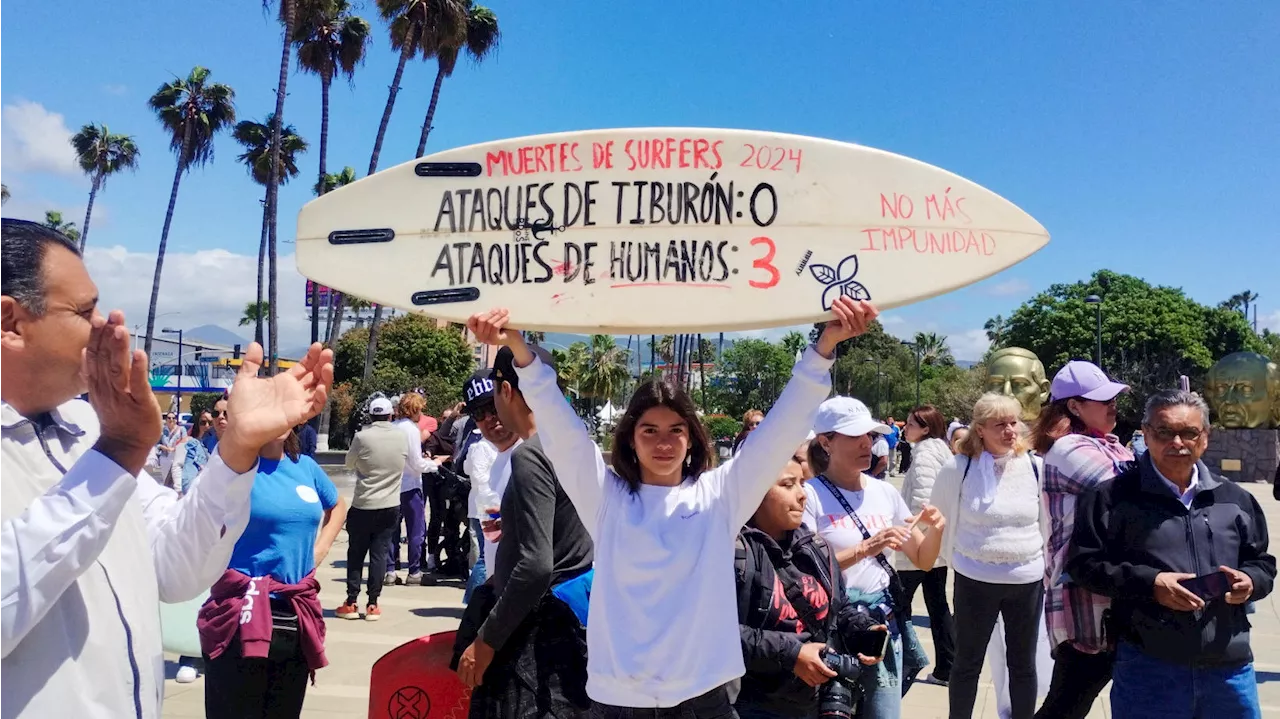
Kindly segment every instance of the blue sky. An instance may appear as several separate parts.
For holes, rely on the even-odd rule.
[[[622,126],[742,127],[826,137],[891,150],[957,172],[1008,197],[1046,225],[1054,240],[1037,255],[981,284],[886,314],[887,328],[903,336],[920,328],[948,334],[959,358],[976,358],[982,350],[981,324],[1055,282],[1072,282],[1102,267],[1185,288],[1199,302],[1216,302],[1246,288],[1260,293],[1260,322],[1280,330],[1280,277],[1274,218],[1280,199],[1280,4],[1271,2],[1193,3],[814,3],[706,2],[680,4],[492,1],[504,33],[500,51],[480,68],[465,62],[445,83],[428,150],[542,132]],[[252,0],[112,3],[10,3],[4,15],[1,170],[13,196],[3,214],[26,217],[54,207],[81,222],[89,184],[72,166],[66,136],[88,121],[134,135],[143,152],[139,170],[112,180],[94,208],[90,263],[108,302],[143,322],[155,253],[174,167],[174,158],[146,100],[160,84],[200,63],[236,90],[240,118],[260,119],[272,108],[279,55],[279,25]],[[234,158],[240,150],[228,135],[218,139],[215,163],[182,179],[160,307],[180,313],[182,325],[215,322],[232,328],[253,291],[261,192]],[[329,168],[350,164],[363,176],[396,60],[371,1],[360,12],[374,24],[375,42],[352,87],[337,82],[332,98]],[[435,61],[410,63],[382,155],[384,168],[412,158],[434,78]],[[294,73],[284,116],[315,144],[319,130],[319,79]],[[303,157],[304,175],[282,192],[280,237],[291,237],[296,210],[309,198],[316,157]],[[301,284],[288,261],[281,298],[300,300],[282,321],[288,339],[305,339]]]

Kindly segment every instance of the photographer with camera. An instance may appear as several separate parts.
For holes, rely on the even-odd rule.
[[[856,611],[846,598],[842,574],[828,545],[802,525],[806,500],[803,467],[794,460],[788,463],[739,537],[734,550],[740,636],[746,667],[735,706],[741,719],[771,719],[779,717],[852,717],[861,694],[858,684],[862,664],[878,664],[888,641],[887,627],[877,624],[868,613]]]

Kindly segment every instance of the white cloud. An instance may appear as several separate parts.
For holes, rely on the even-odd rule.
[[[215,324],[244,336],[252,336],[252,329],[237,326],[245,306],[256,298],[257,256],[240,255],[221,249],[192,252],[166,252],[157,310],[156,329],[168,325],[186,329],[206,324]],[[129,251],[121,246],[94,248],[91,242],[86,254],[86,264],[100,291],[100,307],[105,311],[122,309],[131,332],[137,325],[144,334],[156,255]],[[309,337],[309,316],[304,306],[305,280],[296,270],[294,256],[290,254],[279,257],[278,299],[281,307],[279,337],[281,351],[286,352],[307,345]],[[170,237],[170,247],[176,238]]]
[[[3,107],[1,118],[3,122],[0,132],[0,142],[6,173],[13,171],[47,172],[79,177],[83,174],[77,164],[75,154],[70,142],[72,134],[61,114],[49,111],[39,103],[25,100],[18,100]]]
[[[972,329],[954,333],[947,335],[947,341],[952,351],[952,355],[958,360],[977,361],[981,359],[991,344],[985,331],[981,329]]]
[[[1258,318],[1258,331],[1260,332],[1265,329],[1269,329],[1273,332],[1280,332],[1280,308],[1267,314],[1260,314]]]
[[[983,294],[993,297],[1003,297],[1018,296],[1027,294],[1031,289],[1030,283],[1022,279],[1014,278],[992,285],[986,286],[981,290]]]

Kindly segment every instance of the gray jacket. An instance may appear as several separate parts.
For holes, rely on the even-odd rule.
[[[401,482],[409,450],[404,433],[392,423],[387,421],[376,421],[356,434],[346,455],[345,464],[348,469],[353,469],[358,474],[351,508],[363,510],[376,510],[400,506]]]

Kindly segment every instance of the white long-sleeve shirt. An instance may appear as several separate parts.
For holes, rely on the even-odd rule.
[[[641,485],[636,495],[603,461],[601,453],[556,386],[555,372],[539,361],[518,370],[521,390],[536,418],[543,449],[554,464],[557,476],[595,542],[595,572],[588,618],[588,695],[597,702],[628,707],[671,707],[734,680],[745,673],[739,635],[733,562],[735,537],[775,483],[780,472],[813,425],[817,409],[830,390],[829,361],[810,348],[794,368],[793,375],[781,397],[733,460],[673,487]]]
[[[423,485],[422,474],[434,472],[439,469],[439,464],[423,455],[422,446],[421,431],[416,422],[403,418],[393,422],[405,435],[409,448],[402,476],[401,489],[402,493],[411,491],[415,489],[422,489]]]
[[[216,453],[182,499],[144,473],[134,477],[109,458],[91,449],[100,434],[96,415],[87,403],[74,399],[56,408],[42,428],[2,403],[0,510],[4,518],[0,538],[0,608],[3,687],[0,691],[0,717],[75,717],[79,719],[160,718],[164,671],[158,603],[187,601],[209,588],[225,571],[235,544],[249,520],[249,497],[257,466],[244,474],[234,474]]]
[[[482,438],[475,441],[468,450],[463,469],[470,481],[471,487],[468,497],[468,517],[472,519],[486,519],[482,502],[491,500],[496,493],[490,488],[490,472],[498,453],[497,446]]]

